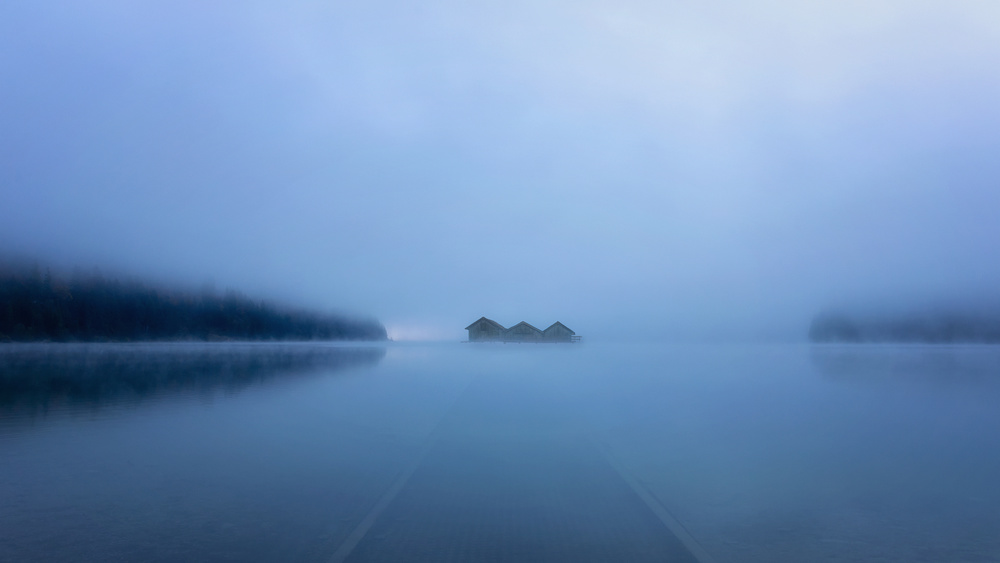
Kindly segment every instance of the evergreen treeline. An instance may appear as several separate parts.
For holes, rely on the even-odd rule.
[[[0,341],[141,341],[166,340],[386,340],[386,329],[376,321],[350,319],[285,308],[253,300],[231,290],[224,295],[166,290],[153,287],[139,282],[110,279],[97,274],[59,277],[36,268],[0,270]]]
[[[939,310],[920,313],[872,316],[825,313],[817,316],[810,325],[809,338],[815,342],[911,342],[934,343],[1000,343],[1000,311],[989,310],[977,311],[955,310]]]

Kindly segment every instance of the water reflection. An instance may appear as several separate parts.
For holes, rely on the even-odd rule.
[[[922,384],[952,386],[1000,386],[1000,347],[979,345],[956,346],[856,345],[814,346],[810,352],[810,359],[821,375],[832,380],[856,383],[881,383]]]
[[[48,344],[0,346],[0,418],[13,418],[42,415],[56,410],[86,408],[95,409],[191,394],[219,391],[231,393],[274,379],[320,372],[327,373],[379,362],[386,355],[383,347],[346,347],[310,344],[185,344]]]
[[[145,405],[122,416],[49,416],[36,432],[0,432],[0,561],[286,561],[328,561],[345,552],[349,560],[680,560],[656,506],[718,563],[788,561],[1000,561],[1000,489],[995,476],[1000,473],[1000,346],[684,346],[467,346],[392,346],[372,378],[363,368],[381,360],[383,349],[308,345],[91,346],[1,349],[3,408],[48,408],[57,403],[116,405],[137,398],[170,397],[169,405]],[[225,401],[174,400],[179,396],[246,388],[266,380],[270,382]],[[345,369],[357,366],[356,377],[309,376]]]

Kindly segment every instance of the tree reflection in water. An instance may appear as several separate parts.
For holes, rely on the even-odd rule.
[[[7,418],[42,415],[62,409],[97,409],[197,393],[220,391],[231,393],[278,378],[334,372],[378,363],[385,356],[385,347],[349,347],[308,343],[232,344],[179,343],[175,344],[37,344],[0,346],[0,417]]]

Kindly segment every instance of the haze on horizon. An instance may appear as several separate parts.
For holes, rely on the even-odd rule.
[[[507,325],[523,320],[544,326],[558,319],[586,337],[803,338],[811,315],[835,303],[928,296],[991,296],[1000,281],[996,242],[1000,238],[1000,4],[946,1],[688,2],[438,2],[422,3],[85,1],[0,4],[0,252],[64,266],[102,266],[150,279],[213,284],[303,304],[376,316],[398,337],[461,338],[463,327],[483,314]]]

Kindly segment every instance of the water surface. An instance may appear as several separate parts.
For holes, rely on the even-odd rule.
[[[0,347],[0,561],[401,561],[1000,561],[1000,370],[1000,348],[988,346],[738,346],[457,344],[352,346],[322,344],[7,345]]]

